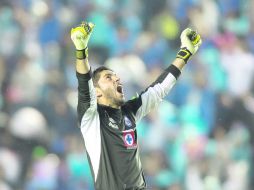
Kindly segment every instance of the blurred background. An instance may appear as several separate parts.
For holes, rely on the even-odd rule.
[[[74,66],[75,60],[75,49],[70,39],[70,29],[76,26],[84,19],[95,23],[96,27],[89,43],[89,59],[93,69],[104,64],[114,69],[124,83],[126,97],[131,98],[149,85],[173,60],[180,46],[180,32],[188,26],[197,30],[203,38],[203,45],[185,68],[176,85],[157,110],[150,114],[138,124],[138,130],[141,156],[147,182],[149,189],[158,190],[252,190],[254,186],[253,160],[254,92],[254,26],[254,1],[248,0],[93,0],[0,0],[0,85],[1,89],[0,100],[0,190],[93,190],[93,184],[85,152],[83,140],[77,125],[76,107],[77,103],[77,83]]]

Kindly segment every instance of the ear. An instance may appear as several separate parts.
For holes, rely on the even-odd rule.
[[[100,88],[96,87],[95,90],[96,90],[96,94],[97,98],[103,97],[102,96],[102,92]]]

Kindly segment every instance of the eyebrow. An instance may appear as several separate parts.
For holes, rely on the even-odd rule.
[[[112,76],[113,75],[117,75],[113,73],[106,73],[106,75],[105,73],[103,77]]]
[[[109,73],[106,73],[106,75],[105,73],[103,77],[111,76],[113,74]]]

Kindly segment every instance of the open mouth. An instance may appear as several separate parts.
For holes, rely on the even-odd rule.
[[[123,89],[121,85],[118,85],[116,90],[118,91],[116,92],[123,94]]]

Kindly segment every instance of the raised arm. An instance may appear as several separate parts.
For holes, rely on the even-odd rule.
[[[71,33],[71,38],[76,48],[76,71],[81,74],[86,74],[89,72],[90,68],[90,66],[88,62],[88,49],[87,45],[94,27],[94,24],[92,23],[81,22],[83,23],[79,26],[75,28],[72,28]]]
[[[94,24],[90,23],[83,22],[81,25],[71,30],[71,38],[76,48],[76,74],[78,81],[78,105],[77,109],[78,113],[78,119],[80,123],[84,115],[87,111],[88,109],[95,110],[97,105],[95,90],[93,85],[92,78],[91,69],[88,60],[88,42],[94,27]]]
[[[137,121],[139,120],[159,104],[162,100],[168,93],[175,83],[177,79],[180,75],[183,68],[186,64],[190,57],[195,54],[202,42],[199,34],[188,28],[182,32],[181,37],[181,46],[180,50],[177,55],[176,58],[169,67],[165,69],[163,73],[159,76],[155,82],[154,82],[144,91],[136,98],[127,102],[127,106],[132,110],[135,117]]]

